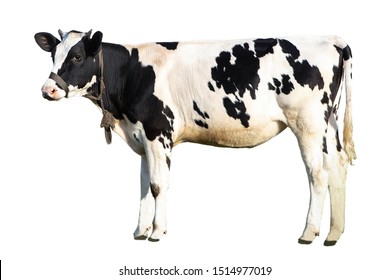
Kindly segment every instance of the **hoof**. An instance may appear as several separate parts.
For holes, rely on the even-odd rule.
[[[157,239],[155,238],[150,237],[149,236],[148,241],[153,242],[159,242],[160,240],[161,239]]]
[[[331,241],[325,240],[324,245],[325,246],[333,246],[338,242],[336,241]]]
[[[160,240],[167,232],[166,230],[164,231],[154,230],[153,232],[148,239],[151,242],[159,242]]]
[[[134,236],[134,239],[137,240],[146,240],[147,238],[147,236],[145,235],[142,235],[138,236]]]
[[[301,244],[308,245],[312,243],[312,241],[302,240],[304,239],[298,239],[298,243]]]

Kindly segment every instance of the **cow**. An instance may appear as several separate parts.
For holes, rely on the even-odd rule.
[[[310,244],[319,233],[325,197],[328,189],[330,194],[331,214],[330,230],[323,245],[334,246],[344,231],[345,219],[345,184],[348,165],[356,159],[353,136],[351,97],[352,65],[351,48],[338,36],[307,36],[221,41],[162,42],[133,45],[125,45],[102,42],[103,32],[59,31],[60,40],[48,32],[35,33],[35,41],[44,51],[52,53],[53,67],[49,77],[41,89],[43,97],[51,101],[78,96],[88,98],[102,110],[103,116],[101,124],[105,131],[107,143],[111,143],[111,130],[117,133],[141,158],[141,195],[138,224],[133,237],[138,240],[159,241],[167,231],[166,202],[173,146],[186,142],[190,142],[222,147],[241,148],[255,147],[271,139],[288,127],[296,136],[309,181],[310,199],[305,228],[298,242],[302,244]],[[338,117],[340,105],[344,105],[343,132],[342,138],[339,131]]]

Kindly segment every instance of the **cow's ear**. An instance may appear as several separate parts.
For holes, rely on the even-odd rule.
[[[90,40],[89,39],[88,50],[91,55],[95,55],[101,48],[102,40],[103,35],[102,32],[98,31],[97,32],[96,31]]]
[[[35,34],[35,36],[34,37],[36,42],[44,51],[51,52],[60,42],[56,37],[49,33],[43,32],[42,32]]]

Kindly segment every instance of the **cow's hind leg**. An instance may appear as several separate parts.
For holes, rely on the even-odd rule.
[[[301,132],[300,134],[296,134],[299,144],[302,156],[306,169],[309,181],[310,191],[310,203],[306,221],[306,225],[303,233],[298,242],[302,244],[310,244],[319,234],[324,202],[327,190],[328,181],[327,172],[324,168],[323,163],[322,140],[323,136],[321,134],[317,134]]]
[[[329,188],[331,208],[331,212],[330,231],[324,243],[325,246],[331,246],[336,244],[341,235],[344,231],[345,221],[345,186],[348,162],[347,157],[343,149],[341,149],[341,145],[338,138],[337,127],[334,122],[334,126],[329,128],[327,140],[327,152],[325,155],[325,163],[329,172]]]

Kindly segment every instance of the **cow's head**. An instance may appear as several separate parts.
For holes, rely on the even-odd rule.
[[[102,40],[102,32],[96,32],[90,39],[91,31],[86,33],[75,31],[65,32],[59,31],[61,41],[51,34],[46,32],[36,33],[35,38],[36,42],[44,51],[51,52],[53,63],[53,68],[49,78],[43,86],[42,91],[43,97],[49,100],[58,100],[64,97],[83,96],[97,89],[97,82],[99,70],[97,55],[101,48]]]

